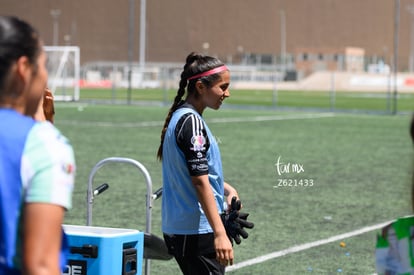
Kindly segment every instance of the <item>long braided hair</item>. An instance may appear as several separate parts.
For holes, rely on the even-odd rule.
[[[212,86],[221,77],[217,74],[214,74],[198,78],[192,79],[188,81],[188,78],[223,65],[225,65],[220,60],[214,57],[204,55],[193,52],[187,56],[185,65],[181,74],[181,78],[179,84],[179,88],[167,116],[163,127],[161,133],[161,141],[160,145],[158,149],[157,158],[160,160],[162,160],[163,145],[166,132],[173,113],[184,103],[183,96],[185,95],[186,89],[188,94],[193,94],[197,97],[196,88],[196,84],[199,80],[208,88]]]

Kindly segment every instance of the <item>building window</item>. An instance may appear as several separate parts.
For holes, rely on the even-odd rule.
[[[318,60],[322,61],[324,58],[323,54],[321,53],[319,53],[318,56]]]

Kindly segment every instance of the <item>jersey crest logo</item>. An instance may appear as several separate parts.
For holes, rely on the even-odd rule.
[[[191,143],[193,146],[192,150],[198,152],[196,151],[201,151],[205,150],[205,145],[206,141],[204,136],[200,135],[196,135],[191,138]]]
[[[69,163],[67,164],[62,165],[62,170],[67,174],[72,174],[74,171],[74,165],[73,165]]]

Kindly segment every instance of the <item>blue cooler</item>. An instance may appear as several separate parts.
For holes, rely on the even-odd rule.
[[[68,243],[70,250],[67,269],[63,274],[72,275],[141,275],[142,271],[143,253],[144,233],[137,230],[129,229],[101,227],[70,225],[63,225],[64,230],[68,237]]]

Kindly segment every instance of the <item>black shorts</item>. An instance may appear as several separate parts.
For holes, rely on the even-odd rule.
[[[191,235],[176,235],[164,234],[164,239],[167,247],[170,254],[174,256],[180,268],[184,275],[220,275],[225,273],[225,266],[221,265],[216,259],[216,254],[214,244],[214,233],[207,233],[209,234]]]

